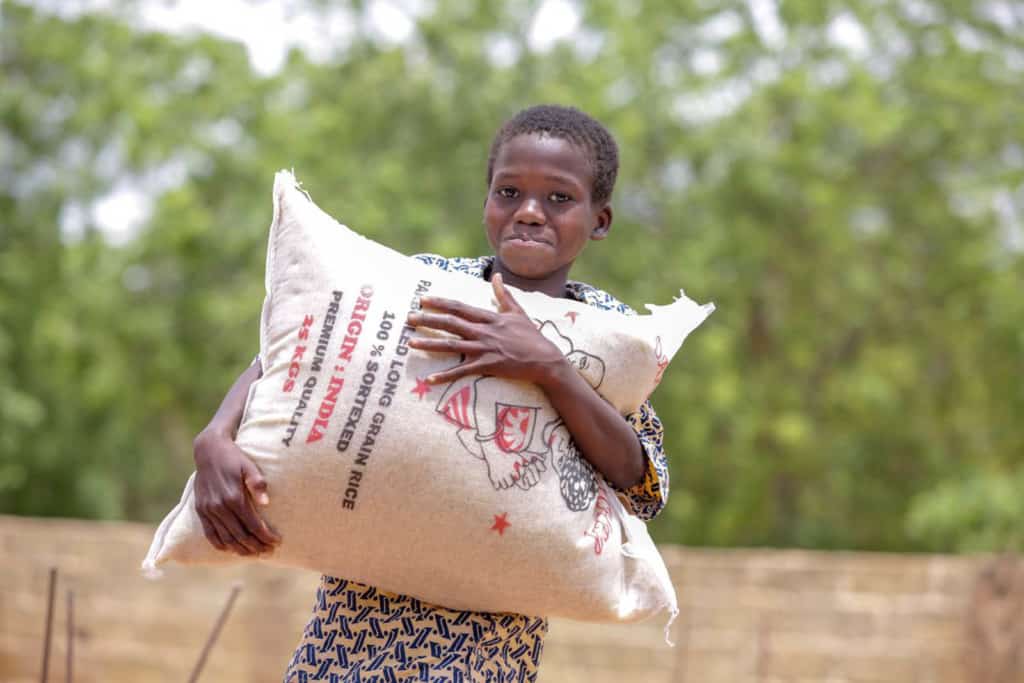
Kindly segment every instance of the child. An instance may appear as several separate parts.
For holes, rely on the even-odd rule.
[[[649,403],[625,419],[600,397],[554,344],[545,338],[518,305],[504,284],[633,314],[629,308],[601,290],[567,278],[570,267],[589,241],[606,238],[612,222],[610,199],[618,168],[617,144],[602,125],[576,109],[541,105],[520,112],[501,128],[492,143],[488,163],[484,223],[495,256],[476,258],[416,257],[430,265],[490,280],[499,310],[485,310],[445,299],[422,298],[422,310],[409,314],[409,324],[452,332],[458,339],[417,337],[409,345],[417,349],[461,354],[461,363],[428,379],[443,384],[467,375],[485,375],[531,381],[543,390],[588,461],[615,487],[635,515],[650,520],[663,508],[669,489],[661,426]],[[543,617],[453,611],[340,578],[323,576],[312,615],[285,675],[286,683],[329,682],[534,682],[548,622]],[[233,443],[248,389],[261,372],[258,361],[238,378],[208,427],[195,439],[196,506],[209,542],[220,549],[250,556],[271,550],[280,540],[258,515],[257,506],[269,502],[266,484],[256,467]]]

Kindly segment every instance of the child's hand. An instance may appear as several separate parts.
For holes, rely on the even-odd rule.
[[[206,538],[217,549],[247,556],[269,552],[282,540],[259,515],[256,506],[270,503],[266,491],[266,482],[253,462],[228,438],[210,434],[204,431],[197,437],[194,447],[196,474],[194,485],[196,511],[201,521]]]
[[[560,350],[540,333],[537,327],[504,286],[500,273],[491,278],[498,312],[478,308],[453,300],[424,296],[420,302],[424,312],[411,312],[408,317],[409,324],[449,332],[458,338],[434,338],[414,337],[408,344],[412,348],[433,352],[463,354],[464,360],[459,365],[428,377],[426,381],[433,384],[446,383],[467,375],[488,375],[531,382],[543,387],[555,381],[567,361]]]

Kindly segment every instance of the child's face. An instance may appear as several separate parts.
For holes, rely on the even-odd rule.
[[[611,210],[607,203],[595,207],[591,197],[592,172],[585,153],[569,141],[539,134],[518,135],[503,144],[494,162],[492,179],[485,207],[484,216],[488,237],[497,257],[509,271],[525,279],[540,280],[569,267],[590,240],[599,240],[606,236],[611,223]]]

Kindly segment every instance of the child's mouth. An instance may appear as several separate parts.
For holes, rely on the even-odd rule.
[[[507,238],[506,241],[522,244],[535,245],[552,245],[549,241],[521,235],[514,235]]]

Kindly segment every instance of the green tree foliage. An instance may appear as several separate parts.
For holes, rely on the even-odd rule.
[[[586,2],[577,35],[545,52],[528,48],[528,23],[537,4],[439,0],[405,43],[391,46],[359,33],[325,64],[294,51],[273,76],[253,72],[243,46],[206,35],[165,35],[139,30],[110,15],[56,17],[15,2],[2,3],[0,43],[0,512],[154,519],[168,507],[190,467],[191,439],[254,353],[272,173],[293,167],[320,206],[369,235],[406,252],[479,253],[487,249],[480,222],[487,148],[498,123],[522,106],[545,100],[578,105],[606,122],[620,141],[622,161],[612,237],[587,251],[574,273],[634,304],[667,301],[679,287],[720,309],[683,349],[653,399],[666,425],[673,479],[671,504],[653,526],[657,539],[691,544],[960,550],[1017,548],[1024,487],[1024,267],[1020,218],[1024,210],[1024,12],[1019,3],[850,0],[802,3],[732,2]],[[88,208],[125,183],[147,188],[158,199],[137,238],[111,244]],[[333,3],[309,3],[308,11],[329,12]]]

